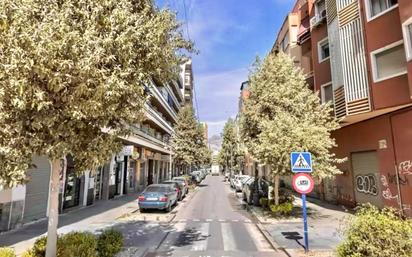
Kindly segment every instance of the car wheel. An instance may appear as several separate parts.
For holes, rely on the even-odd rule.
[[[144,213],[146,210],[143,208],[138,209],[140,210],[140,213]]]
[[[253,196],[249,195],[248,201],[247,201],[250,206],[252,203],[252,197]]]
[[[165,210],[167,213],[171,211],[172,203],[170,202],[168,206]]]

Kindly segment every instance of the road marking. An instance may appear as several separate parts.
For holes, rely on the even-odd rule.
[[[196,222],[200,222],[200,219],[194,219],[191,221]]]
[[[248,223],[249,224],[244,224],[257,249],[259,252],[264,251],[274,251],[272,247],[270,246],[265,238],[256,227],[254,224]]]
[[[230,223],[221,223],[221,231],[223,242],[224,251],[235,251],[236,249],[236,244],[234,240],[234,235],[231,228]]]
[[[206,222],[212,222],[214,220],[210,219],[206,219]]]
[[[168,231],[168,235],[167,236],[165,241],[164,239],[164,243],[161,246],[162,248],[167,249],[174,249],[175,247],[174,245],[177,241],[179,236],[184,230],[186,226],[186,224],[184,223],[175,223],[172,229]]]
[[[234,222],[238,222],[240,220],[231,220]]]
[[[199,235],[198,233],[197,239],[193,241],[192,250],[195,251],[204,251],[207,249],[207,245],[209,237],[210,237],[209,232],[209,227],[210,223],[202,223],[199,228],[198,231]]]
[[[225,222],[227,220],[223,219],[220,219],[217,221],[221,222]]]

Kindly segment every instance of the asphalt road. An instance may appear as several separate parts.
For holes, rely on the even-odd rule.
[[[285,256],[284,254],[273,249],[260,232],[252,218],[230,188],[227,183],[223,182],[223,177],[209,175],[201,184],[198,190],[190,200],[185,202],[178,210],[175,218],[169,226],[166,232],[162,233],[162,238],[157,246],[153,246],[145,255],[145,257],[164,257],[168,256],[179,257],[248,257],[252,256],[261,257],[270,257]]]

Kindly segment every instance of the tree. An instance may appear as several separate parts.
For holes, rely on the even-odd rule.
[[[218,156],[219,163],[225,170],[230,168],[231,171],[240,172],[242,165],[244,161],[244,153],[243,148],[240,143],[240,139],[238,133],[236,132],[237,128],[235,121],[229,118],[225,124],[222,134],[222,146]]]
[[[224,168],[222,169],[227,170],[233,168],[233,164],[235,157],[236,140],[235,133],[235,126],[234,122],[230,117],[225,124],[223,130],[221,137],[222,135],[222,144],[221,149],[218,156],[219,164]]]
[[[206,146],[204,139],[203,127],[197,122],[192,106],[184,106],[180,111],[177,118],[177,122],[175,126],[175,131],[172,137],[172,148],[174,152],[174,159],[179,167],[181,169],[185,169],[190,168],[194,165],[197,166],[201,165],[204,159],[204,153]]]
[[[314,176],[320,178],[329,177],[340,173],[335,164],[345,161],[338,158],[330,151],[336,146],[335,141],[331,136],[331,132],[339,127],[338,121],[331,115],[333,111],[330,104],[321,104],[318,95],[310,90],[307,85],[301,71],[295,67],[293,62],[284,52],[276,55],[268,55],[262,62],[258,61],[250,75],[249,80],[250,96],[245,102],[245,107],[241,119],[241,134],[250,153],[262,163],[270,166],[271,172],[275,187],[275,204],[278,204],[279,175],[290,175],[290,152],[297,151],[311,151],[314,161]]]
[[[58,216],[58,195],[60,160],[67,155],[74,155],[76,172],[81,173],[86,170],[93,170],[109,159],[112,154],[118,152],[121,146],[118,137],[127,136],[131,131],[129,124],[139,123],[143,117],[143,108],[146,98],[144,88],[153,76],[162,81],[169,80],[177,76],[176,69],[183,56],[181,49],[191,49],[192,44],[184,40],[174,14],[167,10],[158,10],[150,0],[91,0],[87,1],[69,0],[63,1],[41,0],[2,0],[0,6],[0,127],[0,183],[11,187],[25,182],[27,169],[31,166],[32,155],[43,155],[48,157],[51,163],[52,175],[50,186],[50,209],[48,227],[47,256],[55,256]]]
[[[201,126],[200,122],[197,127],[197,131],[196,136],[197,137],[196,142],[198,142],[198,146],[197,157],[195,157],[195,165],[199,167],[207,165],[211,165],[212,159],[212,153],[207,144],[207,140],[204,135],[205,135],[205,127]]]

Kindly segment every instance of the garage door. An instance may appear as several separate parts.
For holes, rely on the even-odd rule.
[[[44,157],[35,157],[33,161],[35,165],[35,168],[29,170],[28,173],[30,180],[26,185],[26,195],[23,221],[26,222],[34,221],[35,220],[46,217],[47,208],[48,202],[48,198],[50,175],[50,165],[48,159]]]
[[[358,204],[366,203],[370,203],[379,207],[383,207],[383,204],[380,192],[379,174],[378,161],[377,155],[375,151],[370,152],[354,153],[351,156],[352,165],[354,177],[355,195],[355,199]]]

